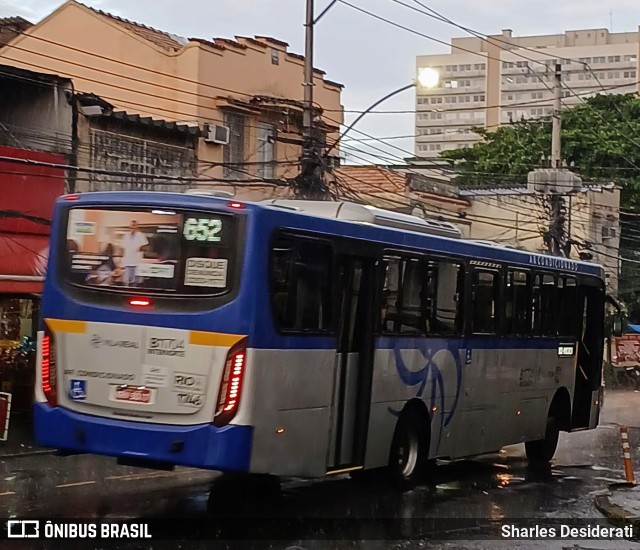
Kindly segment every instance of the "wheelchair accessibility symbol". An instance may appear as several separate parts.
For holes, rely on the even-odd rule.
[[[69,398],[72,400],[82,400],[86,399],[86,380],[70,380]]]

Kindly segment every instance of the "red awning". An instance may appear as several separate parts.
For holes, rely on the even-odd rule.
[[[66,164],[65,156],[57,154],[0,146],[0,293],[41,293],[45,274],[51,216],[55,199],[64,192],[65,171],[54,165]],[[36,161],[36,164],[24,164],[24,160]]]
[[[10,235],[0,233],[0,293],[13,293],[38,294],[42,292],[48,254],[48,237],[40,235]]]

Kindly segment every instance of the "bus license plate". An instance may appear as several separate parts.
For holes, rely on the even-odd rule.
[[[122,402],[142,404],[152,404],[154,400],[154,394],[153,390],[146,388],[141,388],[134,386],[115,386],[112,391],[112,400]]]

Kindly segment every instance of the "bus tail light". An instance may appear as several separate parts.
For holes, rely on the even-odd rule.
[[[243,341],[231,348],[227,356],[219,392],[216,413],[213,421],[215,426],[223,426],[228,424],[234,417],[238,409],[243,383],[247,355],[246,340]]]
[[[53,407],[57,406],[57,371],[55,347],[55,339],[52,333],[46,327],[42,342],[41,367],[42,389],[49,405]]]
[[[148,308],[152,306],[152,302],[149,298],[139,297],[133,297],[128,299],[128,303],[131,307],[140,308]]]

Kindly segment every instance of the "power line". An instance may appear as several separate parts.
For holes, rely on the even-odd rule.
[[[446,46],[451,46],[447,42],[421,32],[401,24],[369,11],[359,6],[353,4],[345,0],[338,0],[340,3],[369,16],[410,33],[424,38],[429,40]],[[456,49],[475,55],[484,59],[490,59],[500,61],[502,60],[492,57],[481,52],[476,52],[456,45]]]
[[[462,30],[485,42],[490,44],[495,42],[505,44],[512,48],[497,47],[514,55],[521,58],[532,62],[541,64],[548,68],[548,65],[542,61],[530,58],[518,53],[513,50],[524,50],[553,59],[558,59],[554,55],[538,50],[524,46],[512,43],[497,36],[491,36],[465,26],[459,24],[455,22],[433,9],[418,0],[413,0],[413,2],[428,11],[424,11],[405,3],[400,0],[390,0],[393,2],[402,6],[431,18],[444,22]],[[562,58],[578,63],[582,64],[585,62],[569,58]],[[455,49],[460,49],[457,45]]]
[[[155,108],[147,104],[136,103],[131,101],[121,100],[107,96],[102,96],[108,99],[146,109],[150,112],[155,112],[172,113],[178,115],[193,116],[193,114],[180,111],[171,110],[160,107]],[[14,45],[8,45],[12,48],[48,58],[65,63],[75,65],[84,69],[92,69],[92,68],[72,61],[49,55],[24,48]],[[83,54],[106,59],[113,62],[110,58],[92,52],[88,52],[34,35],[27,35],[31,38],[34,38],[82,53]],[[182,94],[190,94],[209,99],[215,99],[215,97],[187,90],[182,90],[174,88],[158,83],[154,83],[154,85],[174,92],[178,92]],[[526,102],[519,104],[512,104],[489,106],[484,108],[492,108],[496,107],[503,108],[530,105],[538,103],[548,103],[547,99],[542,100]],[[130,66],[142,70],[166,76],[164,73],[129,63],[123,62],[117,62],[121,65]],[[211,85],[204,83],[203,85],[209,87],[252,97],[250,94],[227,88]],[[73,74],[67,73],[76,78],[83,79],[101,84],[104,83],[102,81],[80,76]],[[48,69],[47,67],[9,58],[6,58],[20,63],[20,62],[43,69]],[[173,78],[193,83],[197,83],[197,81],[175,76],[176,75],[167,75]],[[457,109],[447,109],[444,111],[454,112],[466,110],[478,110],[473,108],[459,108]],[[178,99],[177,103],[194,106],[199,106],[198,104]],[[157,94],[144,94],[140,94],[162,99],[166,98]],[[145,81],[131,77],[126,80],[133,80],[145,84],[149,83]],[[112,87],[130,91],[127,87],[119,86],[112,83]],[[631,86],[632,84],[627,85],[619,85],[610,87],[610,89]],[[107,71],[107,74],[111,74],[117,77],[124,78],[119,74]],[[211,120],[218,122],[224,122],[224,120],[211,118]],[[42,85],[42,82],[30,79]],[[339,124],[341,121],[333,121]],[[329,110],[334,112],[337,110]],[[106,71],[99,71],[103,73]]]
[[[477,196],[467,198],[478,203],[485,204],[494,208],[498,208],[502,210],[508,211],[519,216],[534,218],[532,215],[525,211],[509,208],[503,204],[497,204],[483,200]],[[580,213],[578,210],[572,219],[576,225],[584,224],[584,220],[587,220],[585,231],[587,231],[587,236],[589,230],[597,231],[599,228],[596,223],[590,220],[588,214],[584,213],[584,219],[580,220]],[[538,196],[532,195],[518,195],[518,197],[526,203],[529,198],[533,199],[534,203],[538,200]],[[545,219],[539,215],[536,218],[539,224],[547,223]],[[513,218],[502,218],[503,221],[513,222]],[[530,221],[522,222],[531,224],[536,223],[535,219]],[[476,214],[470,214],[470,216],[477,217],[483,217]],[[384,189],[382,190],[388,193],[389,189]],[[492,217],[491,219],[497,219],[499,218]],[[382,173],[386,175],[383,171]]]
[[[234,94],[253,99],[256,94],[219,86],[181,76],[170,74],[147,67],[120,60],[116,61],[110,57],[88,51],[32,34],[23,33],[21,35],[82,54],[91,57],[108,61],[119,66],[129,67],[161,77],[174,79],[180,83],[186,83]],[[5,46],[6,50],[10,48],[78,67],[82,69],[88,69],[101,74],[108,74],[124,80],[137,82],[147,86],[151,85],[148,80],[123,75],[119,73],[102,69],[98,70],[90,66],[63,58],[26,48],[11,43]],[[209,95],[179,87],[174,87],[155,81],[152,85],[157,88],[162,88],[174,93],[194,96],[208,100],[218,100],[221,96]],[[4,59],[46,70],[52,69],[26,61],[2,56],[0,60]],[[99,84],[104,84],[103,80],[97,80],[66,72],[70,77],[82,80],[86,80]],[[187,113],[159,108],[164,112],[172,113],[185,116],[194,116],[194,113]],[[198,107],[203,107],[199,104],[183,100],[175,100],[176,103]],[[133,90],[141,95],[166,99],[165,96]],[[129,88],[109,83],[110,87],[118,88],[131,92]],[[144,107],[146,105],[120,100],[115,101]],[[207,120],[224,123],[224,120],[207,117]],[[32,80],[36,83],[42,85],[42,81]],[[114,99],[100,94],[102,98]],[[12,75],[0,71],[0,74]],[[316,104],[319,108],[323,109],[322,105]]]
[[[140,172],[123,171],[95,168],[81,167],[58,163],[53,163],[28,159],[22,159],[4,156],[0,156],[0,162],[4,162],[41,167],[54,168],[67,170],[72,169],[83,172],[108,176],[118,176],[128,178],[137,178],[149,180],[163,180],[166,182],[174,182],[178,183],[185,182],[200,182],[204,181],[202,178],[164,175],[148,174]],[[281,184],[285,184],[284,180],[273,178],[256,178],[260,181]],[[215,182],[225,183],[218,178],[210,180]],[[235,170],[242,172],[239,168]]]

